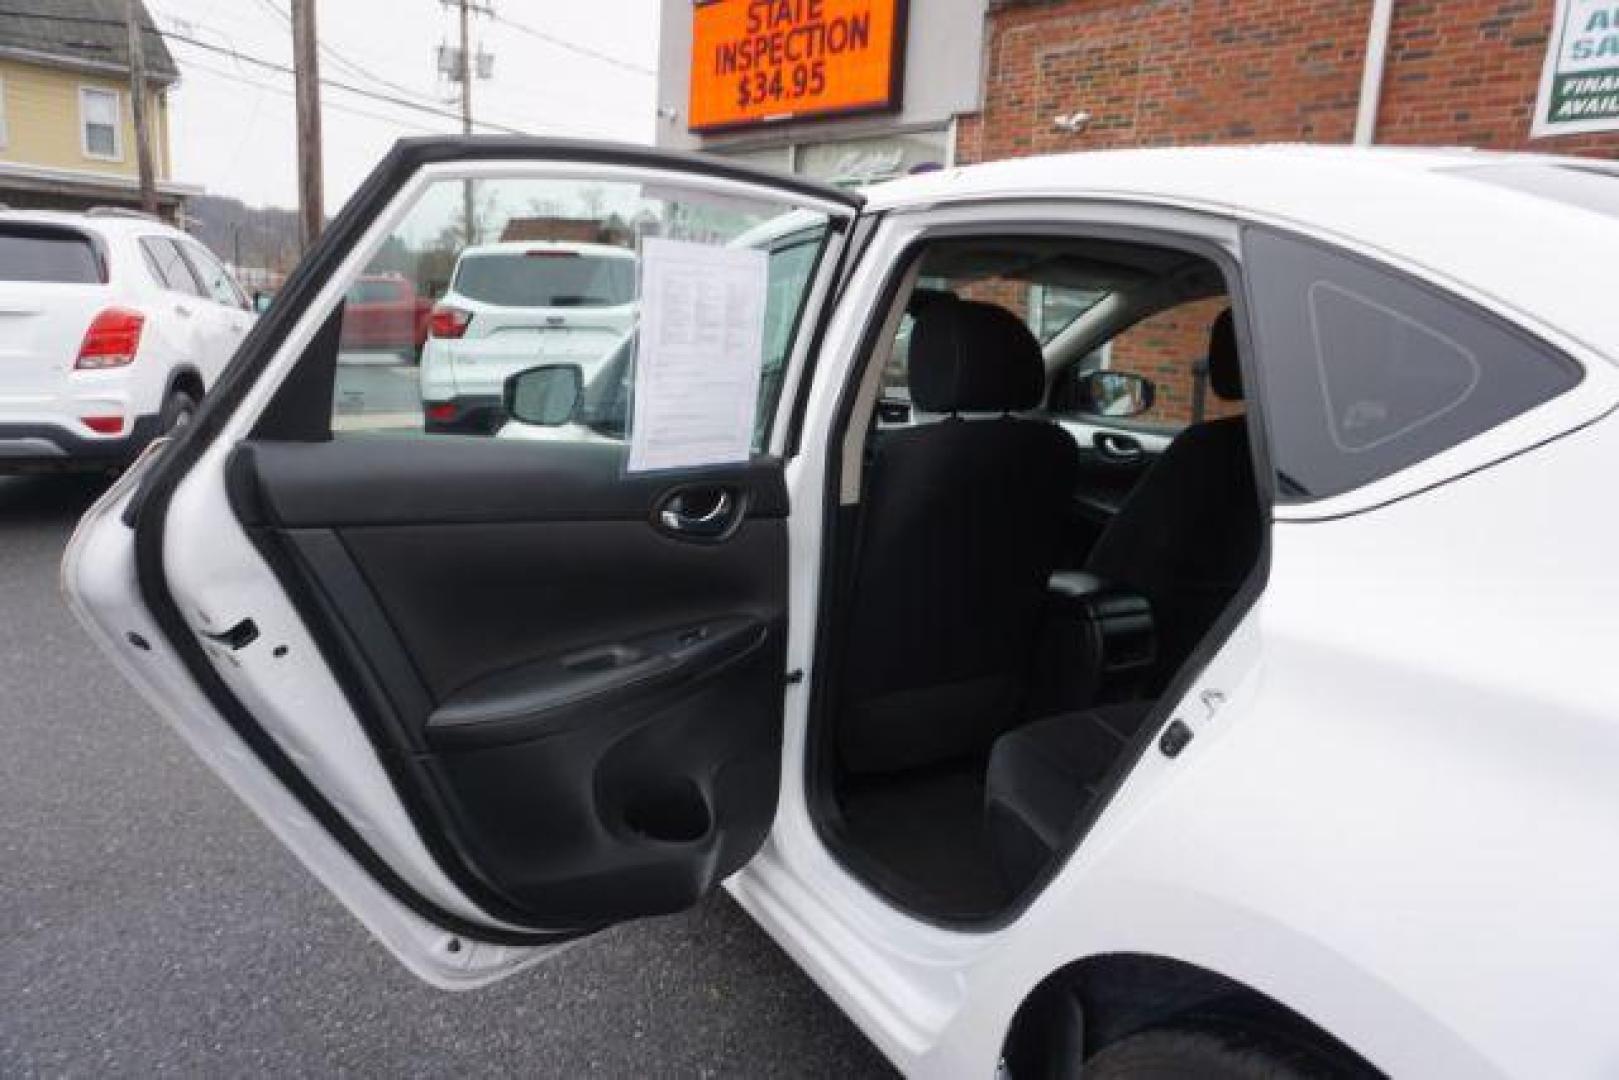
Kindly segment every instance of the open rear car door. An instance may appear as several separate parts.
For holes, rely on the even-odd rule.
[[[85,518],[65,555],[64,582],[75,611],[122,672],[295,854],[416,974],[442,987],[471,987],[505,976],[560,944],[621,921],[688,908],[751,858],[771,829],[780,781],[789,543],[782,454],[812,343],[860,203],[849,193],[708,159],[603,145],[524,138],[403,141],[356,194],[254,328],[192,426],[121,479]],[[489,436],[423,434],[416,369],[352,362],[340,350],[343,295],[365,274],[405,273],[425,296],[442,294],[460,249],[473,243],[534,241],[537,260],[578,239],[635,250],[644,284],[652,247],[735,270],[732,277],[674,279],[658,296],[659,340],[746,359],[752,442],[738,453],[680,444],[680,418],[662,417],[664,442],[649,453],[697,458],[654,469],[632,462],[630,437],[642,414],[580,416],[547,405],[556,425]],[[652,301],[643,297],[639,324],[609,357],[583,354],[568,368],[582,400],[603,401],[602,379],[633,381],[624,356],[647,358]],[[596,288],[587,274],[559,262],[545,279],[588,308]],[[455,335],[457,314],[435,312],[433,334]],[[718,378],[708,393],[737,395]]]

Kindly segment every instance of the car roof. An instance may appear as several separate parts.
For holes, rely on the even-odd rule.
[[[579,242],[538,241],[505,241],[495,243],[476,245],[465,248],[459,258],[477,255],[494,254],[512,254],[530,251],[565,251],[611,258],[634,259],[636,254],[627,248],[606,244]]]
[[[27,209],[15,208],[0,210],[0,222],[18,222],[60,225],[109,236],[136,233],[148,234],[155,232],[174,235],[185,235],[166,222],[134,213],[89,213],[40,209]]]
[[[1619,166],[1589,159],[1453,149],[1262,146],[1117,150],[1007,160],[937,171],[868,188],[869,211],[897,211],[953,202],[1075,197],[1176,206],[1316,235],[1436,275],[1570,337],[1619,362],[1619,304],[1613,303],[1612,251],[1619,250],[1619,214],[1518,185],[1492,181],[1510,169],[1595,175],[1619,185]]]

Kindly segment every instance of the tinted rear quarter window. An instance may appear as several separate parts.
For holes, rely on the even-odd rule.
[[[622,305],[634,299],[636,263],[633,259],[539,250],[529,253],[469,255],[461,261],[455,277],[454,289],[468,298],[502,306],[523,307],[585,307]]]
[[[90,237],[71,229],[18,223],[0,224],[0,281],[44,283],[97,284],[106,282],[105,265],[96,245]]]
[[[1581,380],[1580,366],[1521,330],[1461,299],[1353,255],[1267,229],[1249,228],[1244,243],[1254,328],[1279,495],[1283,501],[1300,501],[1343,493],[1394,473],[1459,444],[1567,391]]]

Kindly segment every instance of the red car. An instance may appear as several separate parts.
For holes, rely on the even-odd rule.
[[[411,281],[398,274],[363,275],[347,293],[340,339],[342,349],[357,351],[383,351],[396,353],[408,361],[416,361],[427,336],[431,301],[418,295]]]

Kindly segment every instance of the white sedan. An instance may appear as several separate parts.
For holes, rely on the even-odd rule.
[[[290,280],[192,426],[119,482],[83,521],[65,557],[66,589],[97,643],[281,840],[413,973],[445,989],[491,984],[608,925],[686,908],[723,885],[907,1075],[1288,1076],[1604,1077],[1619,1069],[1619,678],[1619,504],[1609,494],[1619,451],[1619,169],[1596,161],[1444,151],[1257,148],[1102,152],[949,170],[855,193],[708,158],[553,141],[403,142]],[[540,182],[556,205],[605,204],[716,273],[658,301],[659,334],[608,381],[550,364],[507,385],[521,421],[559,437],[479,440],[332,432],[328,315],[412,205],[455,205],[468,177],[485,189]],[[687,408],[660,432],[691,468],[644,472],[630,454],[648,400]],[[743,256],[727,243],[787,220],[795,243]],[[752,447],[712,437],[705,393],[740,409],[727,421]],[[669,398],[671,371],[706,388]],[[690,360],[710,338],[720,371]]]

